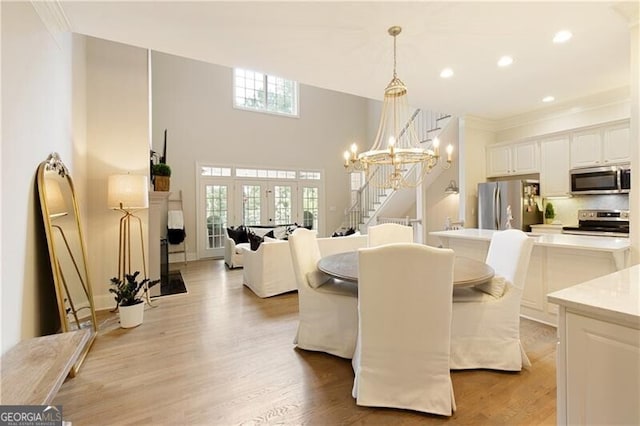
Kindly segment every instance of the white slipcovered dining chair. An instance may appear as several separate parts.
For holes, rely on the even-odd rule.
[[[527,271],[533,246],[533,239],[528,237],[523,231],[511,229],[494,233],[485,262],[494,269],[496,275],[492,282],[479,286],[454,290],[451,338],[451,369],[470,369],[481,368],[511,371],[520,371],[523,365],[527,367],[531,365],[520,340],[520,305]]]
[[[414,243],[413,234],[413,227],[392,223],[384,223],[369,227],[367,231],[368,239],[368,247],[374,247],[386,244],[397,243]]]
[[[358,405],[408,409],[442,415],[451,415],[455,408],[455,404],[449,363],[454,253],[451,249],[441,249],[418,244],[391,244],[380,247],[361,249],[359,253],[359,297],[358,302],[359,330],[355,354],[352,363],[355,374],[352,394]]]
[[[289,236],[289,242],[294,272],[298,287],[299,313],[299,322],[297,334],[294,342],[299,348],[307,350],[320,351],[341,357],[351,359],[354,351],[357,334],[357,299],[358,289],[356,283],[331,278],[317,269],[317,264],[321,256],[319,250],[315,232],[302,228],[298,228]]]

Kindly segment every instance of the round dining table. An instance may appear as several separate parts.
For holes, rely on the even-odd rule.
[[[494,270],[484,262],[461,256],[456,256],[454,260],[454,270],[453,285],[456,287],[467,287],[472,286],[490,281],[494,275]],[[358,251],[351,251],[334,254],[321,258],[317,265],[318,269],[327,274],[341,279],[356,282],[358,281]]]

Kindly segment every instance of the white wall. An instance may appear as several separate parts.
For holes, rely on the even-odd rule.
[[[196,223],[196,161],[219,165],[234,165],[313,169],[323,170],[325,179],[325,233],[330,233],[342,224],[345,207],[349,205],[348,176],[342,167],[342,152],[355,140],[359,145],[368,147],[366,135],[368,99],[300,84],[300,119],[245,111],[233,108],[232,95],[232,69],[153,51],[152,57],[153,127],[153,149],[161,154],[163,147],[163,131],[168,128],[167,164],[172,167],[171,192],[182,190],[186,232],[190,257],[195,257]]]
[[[442,161],[446,161],[446,148],[450,143],[454,148],[454,153],[452,165],[449,169],[446,169],[432,179],[426,178],[428,185],[424,193],[424,214],[422,218],[424,231],[426,236],[425,243],[429,245],[438,246],[440,243],[440,238],[429,236],[429,232],[441,230],[445,229],[445,223],[448,217],[453,221],[457,221],[459,213],[459,200],[460,194],[446,194],[445,189],[449,184],[452,179],[459,183],[459,131],[456,118],[452,118],[449,124],[438,137],[440,141]],[[433,175],[440,171],[441,166],[439,165],[432,171]]]
[[[76,154],[76,148],[84,145],[84,136],[76,125],[83,115],[82,108],[74,109],[72,105],[74,96],[83,97],[83,87],[74,83],[72,76],[77,76],[82,82],[82,68],[76,69],[72,60],[73,55],[82,56],[82,46],[74,44],[71,34],[62,34],[54,38],[46,29],[29,2],[1,2],[2,15],[1,37],[2,41],[2,184],[1,261],[2,303],[1,308],[2,354],[22,339],[56,332],[58,316],[35,182],[37,166],[53,151],[57,151],[68,166],[75,181],[82,181],[84,176],[75,173],[83,168],[83,157]]]
[[[122,213],[110,210],[107,205],[107,181],[109,175],[127,173],[149,176],[149,127],[147,50],[95,38],[87,37],[86,85],[87,89],[87,177],[89,190],[86,198],[88,209],[88,234],[89,270],[97,309],[114,307],[113,297],[108,291],[110,278],[118,275],[118,227]],[[138,229],[132,225],[132,272],[142,269],[140,250],[136,245]],[[145,245],[147,240],[148,210],[137,212],[143,223]]]
[[[464,197],[463,209],[460,213],[460,218],[464,220],[464,227],[473,228],[477,227],[477,184],[486,181],[486,160],[485,147],[495,142],[496,137],[493,122],[470,116],[466,116],[461,121],[461,138],[463,141],[460,151],[460,169],[461,173],[460,192],[459,197]]]

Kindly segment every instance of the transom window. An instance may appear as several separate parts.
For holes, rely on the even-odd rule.
[[[231,177],[231,168],[225,167],[216,167],[205,166],[201,167],[201,175],[204,176],[227,177]]]
[[[255,178],[283,179],[296,179],[297,177],[296,171],[290,170],[259,169],[236,168],[236,177]]]
[[[238,108],[247,109],[256,111],[273,113],[297,117],[298,115],[298,85],[296,81],[286,79],[250,70],[234,68],[234,106]]]

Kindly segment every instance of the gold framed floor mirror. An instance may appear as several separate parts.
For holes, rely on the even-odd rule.
[[[86,250],[80,218],[77,198],[72,179],[67,168],[55,152],[39,165],[37,173],[37,185],[58,307],[61,325],[60,332],[69,332],[79,330],[89,330],[90,337],[75,365],[71,369],[70,375],[73,376],[77,373],[97,334],[97,323],[92,289],[88,272]]]

